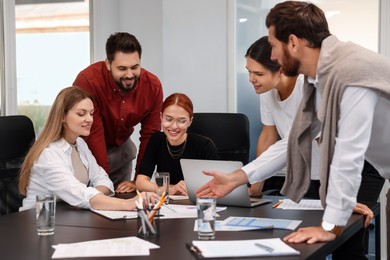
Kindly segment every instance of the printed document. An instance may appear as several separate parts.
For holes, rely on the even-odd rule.
[[[52,256],[53,259],[60,258],[90,257],[102,257],[125,256],[145,256],[150,255],[150,249],[154,249],[159,248],[159,246],[134,236],[130,237],[118,238],[112,239],[96,240],[77,243],[73,243],[53,245],[55,251]]]
[[[162,205],[160,212],[160,219],[188,218],[197,218],[197,210],[196,205],[187,205],[169,204],[167,205]],[[91,209],[91,211],[113,220],[118,219],[128,219],[137,218],[137,211],[115,211],[95,210]],[[216,213],[221,211],[226,210],[226,207],[216,207]]]
[[[241,240],[232,240],[228,241],[226,240],[220,241],[216,240],[212,241],[193,241],[192,243],[196,248],[199,252],[196,253],[206,258],[217,258],[240,257],[270,256],[277,256],[298,255],[301,253],[294,249],[285,243],[279,238],[271,238],[269,239]]]
[[[320,200],[303,199],[298,203],[296,203],[289,199],[283,199],[277,208],[288,210],[321,210],[325,209],[323,208]]]
[[[293,230],[303,221],[299,220],[278,219],[266,218],[244,217],[237,217],[231,216],[224,220],[222,224],[230,226],[249,227],[260,227],[264,228],[272,226],[276,229],[282,229]]]

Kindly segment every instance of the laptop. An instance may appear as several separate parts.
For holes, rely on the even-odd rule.
[[[213,178],[202,173],[202,171],[207,170],[213,170],[228,173],[235,171],[243,166],[242,162],[238,161],[203,160],[193,159],[181,159],[180,162],[188,193],[189,199],[191,202],[196,203],[196,198],[195,191],[210,180]],[[235,189],[230,193],[224,197],[217,199],[217,204],[221,205],[232,206],[249,207],[253,207],[267,203],[271,202],[271,200],[264,199],[258,198],[251,198],[248,192],[248,188],[246,184],[240,186]]]

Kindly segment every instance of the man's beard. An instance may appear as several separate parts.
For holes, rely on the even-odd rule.
[[[134,81],[133,84],[131,86],[127,85],[124,85],[122,82],[122,80],[131,80],[131,78],[120,78],[119,81],[115,80],[116,83],[120,89],[124,92],[128,92],[132,90],[135,86],[137,83],[138,77],[136,76],[133,77]]]
[[[282,64],[283,74],[290,77],[292,77],[299,75],[298,70],[300,66],[300,61],[293,59],[287,50],[285,46],[283,49],[284,53],[284,57],[285,63],[283,66]]]

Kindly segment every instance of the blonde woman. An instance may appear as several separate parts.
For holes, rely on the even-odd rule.
[[[50,193],[55,195],[58,200],[62,200],[73,206],[105,210],[131,210],[135,208],[135,198],[125,200],[111,197],[114,193],[114,188],[112,182],[103,168],[99,166],[85,142],[80,136],[88,136],[93,122],[94,108],[91,95],[76,87],[69,87],[60,91],[54,102],[43,130],[27,155],[21,169],[19,187],[21,194],[26,195],[20,211],[35,207],[36,195]]]

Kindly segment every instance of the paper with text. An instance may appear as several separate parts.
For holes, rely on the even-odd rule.
[[[145,256],[150,255],[150,249],[154,249],[159,248],[159,246],[149,242],[133,236],[134,237],[128,237],[111,239],[97,240],[88,241],[77,243],[73,243],[53,245],[55,251],[52,256],[53,259],[62,258],[88,257],[129,256]]]
[[[160,212],[160,219],[164,219],[185,218],[197,218],[197,210],[196,205],[185,205],[169,204],[167,205],[162,205]],[[90,210],[98,214],[114,220],[117,219],[126,219],[137,218],[137,211],[112,211],[94,210],[92,209]],[[227,209],[226,207],[216,207],[216,211],[219,212]]]
[[[215,224],[215,230],[218,231],[240,231],[255,230],[266,229],[270,229],[274,228],[272,226],[266,227],[258,227],[252,226],[254,227],[244,226],[233,226],[225,225],[223,220],[217,220]],[[197,219],[196,221],[195,219],[194,230],[195,232],[198,231]]]
[[[294,249],[285,243],[279,238],[272,238],[268,239],[244,240],[217,241],[219,240],[209,241],[193,241],[192,243],[199,249],[202,256],[206,258],[246,257],[263,256],[277,256],[298,255],[301,253]],[[255,244],[263,245],[272,250],[267,250]]]
[[[283,199],[282,202],[277,208],[288,210],[321,210],[325,209],[323,208],[320,200],[303,199],[298,203],[296,203],[289,199]]]
[[[273,228],[278,229],[282,229],[293,230],[303,221],[299,220],[278,219],[266,218],[244,217],[237,217],[231,216],[224,220],[222,224],[230,226],[252,227],[264,227],[262,228],[273,226]]]

